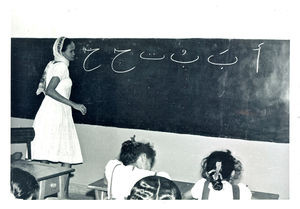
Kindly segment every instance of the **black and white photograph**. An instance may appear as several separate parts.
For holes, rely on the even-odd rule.
[[[224,200],[229,206],[245,206],[245,202],[228,200],[248,200],[247,207],[256,207],[268,201],[275,208],[283,204],[293,206],[293,201],[298,199],[299,160],[300,120],[299,75],[297,62],[299,42],[296,19],[296,5],[290,1],[156,1],[93,1],[19,1],[15,0],[10,3],[9,30],[3,39],[7,45],[5,49],[5,87],[1,87],[7,96],[3,99],[8,109],[4,110],[7,126],[5,130],[6,164],[5,199],[20,206],[20,200],[36,200],[41,208],[46,204],[39,200],[51,200],[50,204],[63,202],[63,207],[75,200],[88,200],[77,202],[84,208],[83,201],[99,207],[157,207],[222,207]],[[156,203],[128,200],[163,200]],[[207,202],[194,200],[216,200]]]

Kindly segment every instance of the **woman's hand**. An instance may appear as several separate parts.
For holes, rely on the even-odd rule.
[[[83,116],[84,115],[85,115],[87,111],[86,107],[82,104],[76,104],[72,107],[75,109],[81,112]]]

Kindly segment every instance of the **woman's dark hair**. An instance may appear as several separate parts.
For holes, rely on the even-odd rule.
[[[203,159],[201,164],[202,170],[201,174],[203,178],[204,178],[212,183],[214,189],[217,190],[221,190],[223,187],[222,180],[227,180],[225,181],[231,182],[235,179],[239,178],[242,170],[242,166],[241,162],[232,156],[230,151],[228,150],[226,151],[217,151],[213,152],[207,157]],[[221,167],[219,173],[222,175],[218,175],[216,179],[215,177],[217,168],[216,169],[217,162],[222,162],[220,163]],[[234,176],[232,176],[232,171],[235,171]]]
[[[170,200],[181,199],[181,193],[179,189],[176,184],[172,181],[166,178],[158,176],[149,176],[144,178],[143,178],[136,183],[132,189],[130,194],[127,199],[132,200]]]
[[[61,51],[64,52],[66,51],[68,45],[70,45],[73,41],[71,39],[67,38],[65,38],[63,44]]]
[[[12,168],[11,171],[11,191],[15,197],[16,198],[25,200],[29,198],[39,189],[39,185],[37,181],[34,176],[30,174],[30,173],[19,168]]]
[[[137,142],[133,140],[128,140],[124,142],[123,141],[120,154],[119,159],[125,166],[130,164],[135,163],[140,155],[141,154],[145,153],[148,159],[151,159],[151,167],[153,167],[155,160],[156,153],[152,146],[148,143]]]

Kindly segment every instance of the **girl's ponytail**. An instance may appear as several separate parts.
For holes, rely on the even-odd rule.
[[[209,181],[212,183],[214,190],[222,190],[223,186],[222,180],[223,178],[221,173],[222,167],[222,162],[218,161],[217,161],[215,165],[215,169],[210,170],[208,173],[209,177]]]
[[[221,180],[222,179],[219,179],[215,181],[213,180],[212,179],[212,183],[214,190],[218,190],[216,191],[222,190],[223,186],[223,184]]]

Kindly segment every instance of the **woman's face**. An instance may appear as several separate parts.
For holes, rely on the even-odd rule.
[[[75,57],[75,46],[74,42],[71,42],[71,44],[69,44],[64,52],[62,52],[63,56],[68,60],[70,61],[74,61]]]

